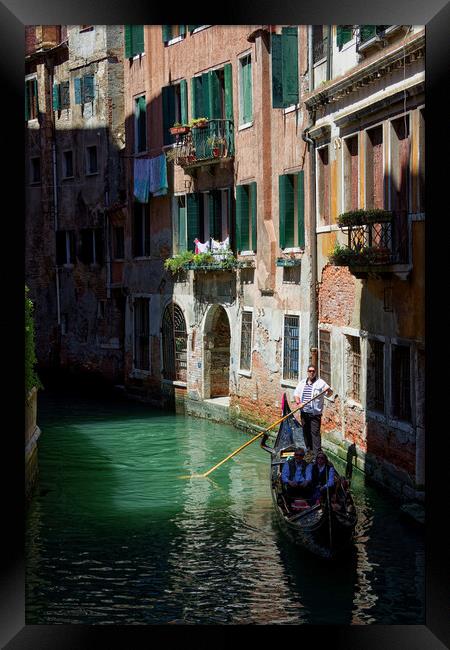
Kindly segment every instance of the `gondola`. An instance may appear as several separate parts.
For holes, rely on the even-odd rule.
[[[305,447],[302,429],[294,416],[282,420],[273,448],[266,444],[267,436],[262,437],[261,447],[271,454],[270,482],[273,504],[281,525],[293,541],[316,555],[326,559],[333,559],[351,547],[357,519],[356,509],[349,488],[348,482],[335,471],[335,488],[332,495],[328,492],[318,503],[311,504],[307,499],[296,499],[290,502],[287,498],[281,482],[281,474],[284,463],[292,456],[296,447]],[[283,395],[283,417],[291,412],[286,395]]]

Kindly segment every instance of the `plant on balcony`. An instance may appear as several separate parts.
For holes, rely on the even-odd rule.
[[[187,124],[182,124],[178,122],[175,122],[173,126],[169,128],[169,130],[172,135],[183,135],[189,132],[191,127]]]
[[[175,161],[179,158],[179,149],[180,149],[179,145],[174,145],[174,146],[166,151],[165,150],[166,162]]]
[[[202,128],[207,127],[208,123],[208,118],[206,117],[202,117],[198,118],[194,118],[190,120],[189,126],[192,128]]]
[[[362,209],[345,212],[339,215],[337,219],[337,222],[340,227],[350,227],[391,221],[392,217],[392,212],[381,209],[369,209],[367,210]]]
[[[355,250],[352,249],[347,246],[342,246],[337,243],[329,256],[329,262],[337,266],[364,266],[376,264],[389,264],[391,261],[391,252],[387,247],[365,246]]]
[[[212,136],[206,139],[206,143],[211,149],[214,157],[218,157],[224,149],[226,144],[226,140],[224,137],[216,136]]]
[[[337,243],[329,256],[329,260],[331,264],[338,266],[349,266],[352,262],[356,261],[358,254],[347,246],[343,246]]]
[[[175,274],[182,270],[197,269],[209,270],[207,268],[223,270],[235,268],[237,265],[237,260],[231,251],[220,254],[220,257],[209,252],[200,253],[196,254],[190,251],[186,251],[165,260],[164,264],[165,268]]]

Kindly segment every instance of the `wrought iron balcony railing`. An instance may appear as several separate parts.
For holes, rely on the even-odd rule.
[[[195,165],[228,159],[234,156],[234,126],[232,120],[218,119],[205,120],[205,124],[190,128],[187,133],[176,136],[176,141],[171,152],[170,157],[174,159],[175,163],[183,167],[187,167]]]

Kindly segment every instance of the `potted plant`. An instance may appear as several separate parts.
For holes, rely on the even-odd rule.
[[[338,216],[337,221],[338,225],[342,228],[345,227],[353,227],[377,223],[389,222],[392,218],[392,212],[381,209],[369,209],[367,210],[362,209],[358,210],[354,210],[343,213]]]
[[[212,153],[214,157],[219,157],[223,151],[226,143],[225,137],[216,136],[212,136],[207,139],[207,146],[211,147]]]
[[[195,118],[191,120],[190,124],[191,128],[204,128],[208,126],[208,118],[206,117],[201,117],[199,118]]]
[[[182,135],[187,134],[190,130],[190,126],[185,124],[182,124],[178,122],[175,122],[173,126],[169,128],[170,133],[173,135]]]

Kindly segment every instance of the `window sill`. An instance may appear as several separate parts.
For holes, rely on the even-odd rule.
[[[250,250],[247,250],[239,252],[239,256],[255,256],[255,252]]]
[[[165,378],[161,379],[161,383],[165,385],[169,385],[178,387],[187,388],[187,383],[179,380],[174,380],[164,379]]]
[[[303,253],[304,251],[305,250],[299,247],[289,247],[291,248],[286,248],[282,249],[284,253]]]
[[[322,233],[326,233],[338,231],[340,230],[339,226],[336,224],[329,224],[331,225],[322,226],[318,226],[316,229],[316,233],[318,234]]]
[[[42,182],[40,181],[32,181],[34,182],[30,182],[29,185],[34,187],[41,186]]]
[[[139,59],[143,56],[145,56],[145,51],[138,54],[134,55],[131,57],[130,58],[131,61],[134,61]]]
[[[90,176],[94,176],[99,175],[99,172],[97,171],[95,172],[86,172],[85,175],[86,177]]]
[[[283,109],[284,114],[288,114],[293,112],[300,108],[300,104],[298,103],[297,103]]]
[[[174,38],[164,43],[165,46],[170,46],[180,42],[185,39],[185,37],[181,35],[179,36]]]
[[[292,381],[283,379],[280,381],[280,385],[283,386],[296,389],[295,388],[297,387],[298,381]]]
[[[146,378],[150,376],[151,375],[151,371],[149,370],[133,369],[129,375],[129,377],[133,379],[134,378],[138,379],[141,378]]]
[[[151,260],[151,256],[136,256],[132,258],[134,259],[132,260],[139,261],[147,261]]]
[[[314,62],[313,63],[313,68],[321,65],[327,61],[327,57],[325,56],[320,59]]]
[[[249,378],[251,378],[253,372],[239,369],[238,372],[239,375]]]
[[[66,176],[61,179],[64,181],[74,180],[76,178],[73,176]]]
[[[148,155],[147,149],[143,151],[135,151],[133,155],[134,155],[135,158],[144,157]]]
[[[124,262],[125,260],[125,258],[123,257],[118,257],[116,258],[112,258],[111,262]]]
[[[246,130],[252,127],[253,125],[253,121],[249,122],[248,122],[239,126],[238,129],[239,132],[245,130]]]
[[[206,25],[199,27],[192,31],[191,34],[192,35],[200,32],[210,27],[212,25]]]

